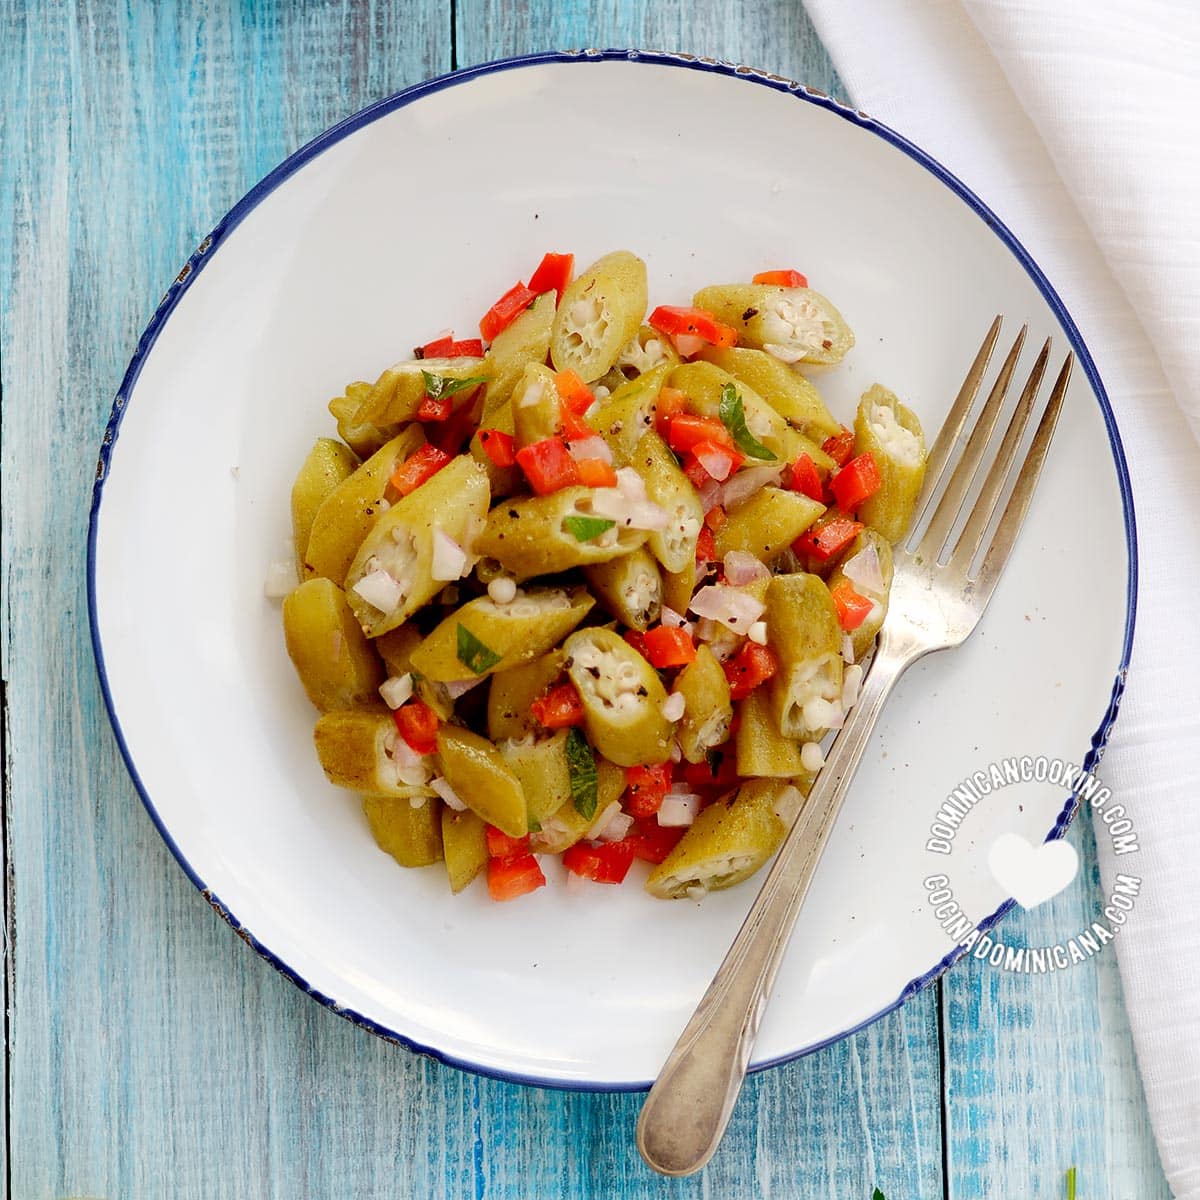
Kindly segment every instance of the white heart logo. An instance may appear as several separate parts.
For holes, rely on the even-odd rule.
[[[1006,833],[997,838],[988,851],[988,865],[993,876],[1003,889],[1015,898],[1024,909],[1030,910],[1057,895],[1071,883],[1078,871],[1078,855],[1073,846],[1064,840],[1056,840],[1033,846],[1018,834]]]

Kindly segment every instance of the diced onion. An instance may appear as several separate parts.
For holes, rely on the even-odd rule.
[[[591,500],[591,513],[615,520],[620,528],[654,531],[665,529],[669,523],[668,514],[663,508],[649,501],[632,498],[618,488],[598,488],[593,490]]]
[[[767,645],[768,633],[766,622],[760,620],[753,622],[748,631],[749,640],[760,645]]]
[[[619,801],[614,800],[609,803],[596,817],[585,834],[585,838],[589,840],[598,840],[612,818],[621,813],[621,807]]]
[[[679,333],[670,336],[679,355],[686,359],[698,354],[708,344],[705,339],[695,334]]]
[[[770,577],[770,572],[766,566],[751,553],[740,550],[731,550],[724,556],[723,563],[726,580],[731,586],[739,586]]]
[[[568,442],[568,450],[572,458],[577,461],[593,459],[598,459],[611,464],[612,460],[612,453],[608,444],[598,435]]]
[[[679,721],[684,715],[686,708],[686,700],[683,694],[678,692],[672,692],[662,706],[662,714],[665,719],[672,722]]]
[[[456,811],[465,811],[467,807],[461,800],[445,778],[437,776],[430,780],[429,785],[449,807]]]
[[[677,740],[673,740],[670,749],[670,762],[675,763],[682,761],[682,750]]]
[[[762,614],[765,608],[764,603],[748,593],[730,586],[717,584],[702,587],[691,600],[690,610],[700,617],[706,617],[717,621],[737,633],[746,633]]]
[[[438,581],[451,581],[461,579],[466,570],[467,556],[462,547],[436,526],[433,532],[432,545],[431,577]]]
[[[612,816],[598,836],[598,840],[608,842],[619,841],[627,835],[633,824],[633,817],[621,811]]]
[[[664,605],[661,609],[660,620],[662,625],[669,627],[676,628],[683,627],[688,624],[686,618],[671,608]]]
[[[384,570],[376,569],[365,575],[353,585],[351,589],[367,603],[381,612],[388,613],[399,607],[404,600],[404,590],[400,583]]]
[[[623,467],[616,471],[618,491],[634,500],[644,500],[648,499],[644,481],[641,477],[633,468]]]
[[[841,703],[843,710],[849,710],[859,699],[863,670],[861,666],[853,665],[845,669],[843,677],[843,686]]]
[[[662,827],[677,827],[690,826],[694,822],[699,809],[701,798],[698,794],[680,794],[671,792],[665,796],[657,814],[657,822]]]
[[[721,502],[722,485],[709,476],[698,490],[698,495],[703,511],[706,513]]]
[[[783,467],[759,466],[746,468],[735,473],[721,488],[720,502],[728,511],[749,499],[764,487],[777,482],[782,474]]]
[[[842,642],[842,657],[847,664],[854,664],[855,658],[853,639],[849,634],[844,634]]]
[[[390,709],[398,709],[413,695],[413,682],[410,672],[405,674],[388,678],[378,689],[381,696]]]
[[[825,759],[820,744],[816,742],[806,742],[801,749],[801,764],[806,771],[814,773],[820,770],[824,765]]]
[[[282,599],[298,586],[299,581],[295,562],[291,559],[274,561],[269,564],[264,583],[264,595],[270,599]]]
[[[886,589],[877,550],[873,543],[868,543],[859,553],[847,560],[842,569],[846,577],[862,592],[875,596],[882,595]]]
[[[476,687],[485,680],[486,676],[448,682],[443,685],[451,700],[455,700]]]
[[[728,479],[734,468],[735,460],[731,451],[716,445],[697,445],[693,450],[696,459],[707,473],[716,481],[722,482]]]

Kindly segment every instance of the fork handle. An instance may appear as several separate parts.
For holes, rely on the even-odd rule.
[[[644,1161],[657,1172],[673,1176],[690,1175],[704,1166],[719,1144],[741,1088],[770,991],[797,916],[846,793],[887,696],[908,663],[903,658],[885,654],[882,644],[865,680],[860,698],[849,714],[807,800],[782,845],[778,855],[735,940],[646,1098],[637,1125],[637,1144]]]

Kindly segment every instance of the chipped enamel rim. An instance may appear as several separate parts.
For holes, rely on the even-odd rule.
[[[1128,560],[1127,603],[1121,658],[1106,711],[1083,760],[1084,771],[1093,771],[1101,758],[1117,714],[1126,681],[1135,624],[1138,568],[1135,514],[1125,454],[1110,402],[1094,361],[1076,325],[1051,283],[1025,248],[989,207],[935,159],[886,125],[796,81],[750,67],[680,53],[613,49],[587,49],[567,52],[548,52],[493,61],[421,82],[378,101],[338,123],[296,151],[247,192],[203,240],[178,273],[141,336],[115,398],[99,452],[89,520],[87,566],[89,624],[101,689],[116,740],[133,782],[156,828],[183,870],[219,916],[264,959],[314,999],[377,1036],[450,1065],[509,1082],[576,1091],[623,1092],[649,1089],[653,1080],[614,1083],[548,1078],[511,1072],[467,1060],[420,1043],[345,1006],[315,988],[249,932],[192,867],[164,823],[144,785],[128,747],[111,695],[98,628],[96,601],[96,543],[100,508],[111,455],[130,396],[148,355],[179,300],[227,235],[264,199],[312,159],[365,126],[424,97],[493,73],[548,64],[624,61],[713,73],[767,87],[824,109],[891,144],[927,170],[969,206],[1016,257],[1062,327],[1100,407],[1110,443],[1121,497]],[[894,1010],[935,980],[967,951],[958,946],[928,970],[907,983],[895,1001],[858,1024],[791,1053],[751,1065],[753,1072],[790,1062],[859,1031]],[[1045,840],[1062,838],[1078,808],[1078,795],[1071,794]],[[977,924],[980,933],[993,929],[1015,904],[1011,898]]]

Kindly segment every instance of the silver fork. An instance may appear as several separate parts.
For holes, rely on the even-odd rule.
[[[984,470],[984,459],[1023,346],[1027,327],[1022,328],[965,442],[960,459],[951,464],[999,334],[1002,318],[995,318],[931,451],[910,537],[895,549],[895,571],[888,614],[857,704],[851,710],[811,791],[731,948],[648,1094],[637,1125],[637,1145],[647,1164],[664,1175],[685,1176],[702,1168],[718,1146],[741,1088],[778,966],[842,803],[887,697],[903,672],[924,654],[960,645],[978,624],[1011,552],[1045,459],[1071,375],[1073,353],[1066,357],[1030,445],[1019,467],[1007,504],[979,563],[975,565],[996,509],[1013,473],[1016,456],[1051,353],[1049,338],[1037,358],[961,531],[950,545],[963,505]]]

